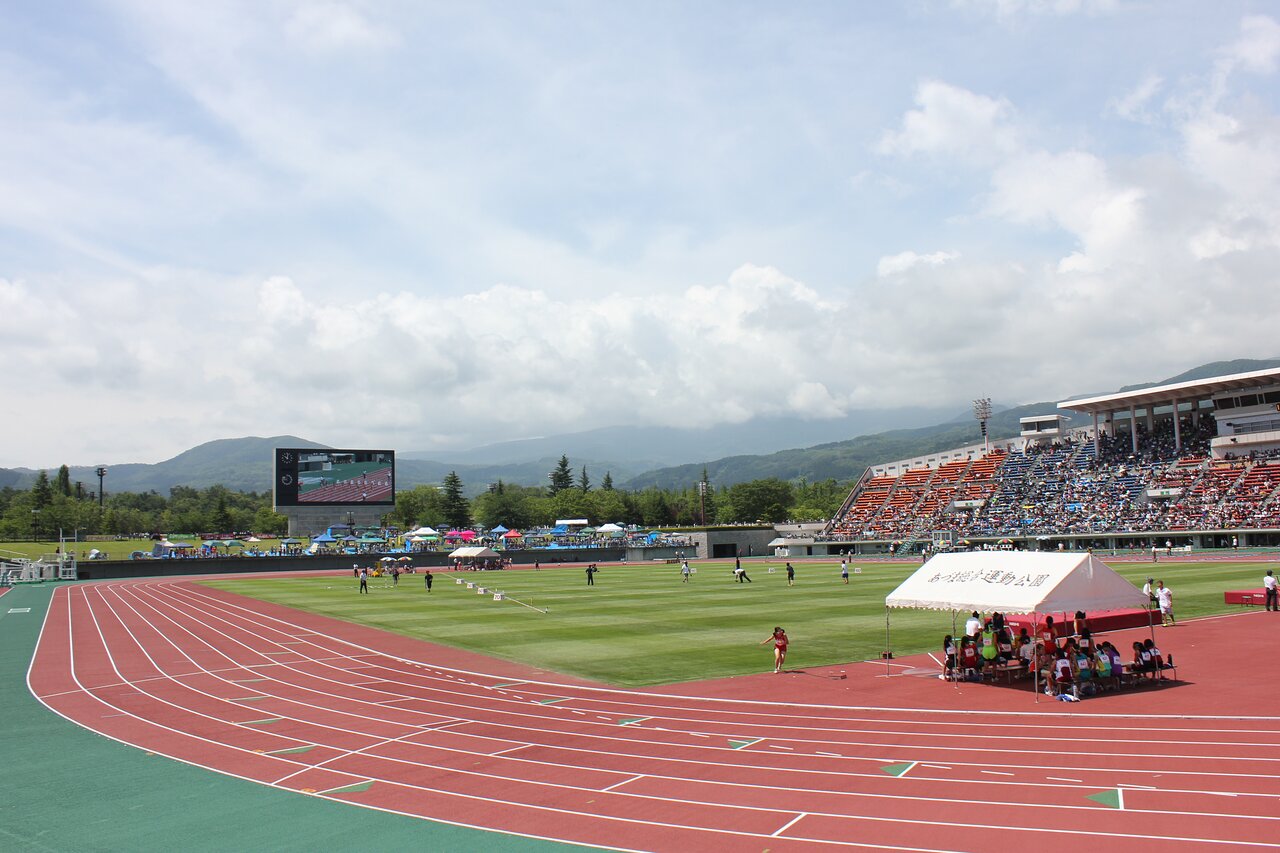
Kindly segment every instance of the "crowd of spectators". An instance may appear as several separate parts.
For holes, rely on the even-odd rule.
[[[901,540],[932,531],[951,531],[958,538],[1048,536],[1280,527],[1280,452],[1258,452],[1245,457],[1213,459],[1208,456],[1208,443],[1213,433],[1213,417],[1205,415],[1194,425],[1185,417],[1181,428],[1182,450],[1177,449],[1171,422],[1160,422],[1150,433],[1138,423],[1138,453],[1134,453],[1130,435],[1102,436],[1096,449],[1092,440],[1062,440],[1008,453],[997,451],[975,460],[909,471],[898,477],[877,477],[869,480],[824,532],[824,538]]]

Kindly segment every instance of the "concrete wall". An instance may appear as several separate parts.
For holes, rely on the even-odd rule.
[[[731,559],[736,556],[745,557],[771,555],[772,551],[768,547],[768,543],[777,537],[777,530],[771,525],[758,527],[735,527],[711,528],[688,533],[694,547],[685,551],[695,551],[687,556],[701,558]],[[717,558],[717,551],[726,552]]]
[[[371,507],[356,505],[341,507],[282,507],[275,510],[289,518],[288,536],[308,536],[321,533],[333,525],[347,523],[349,517],[353,518],[357,527],[379,527],[382,518],[393,510],[394,506],[385,506]]]

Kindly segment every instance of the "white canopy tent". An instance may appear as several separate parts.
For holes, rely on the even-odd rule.
[[[448,555],[450,559],[495,559],[499,556],[497,552],[487,547],[469,546],[465,546],[456,549]]]
[[[935,555],[886,597],[886,607],[942,610],[997,611],[1008,613],[1046,613],[1081,610],[1103,610],[1146,607],[1150,600],[1139,589],[1091,554],[978,551]]]
[[[963,552],[939,554],[930,559],[886,597],[886,665],[889,645],[889,613],[891,608],[910,608],[952,611],[965,611],[1040,614],[1081,610],[1090,611],[1148,607],[1150,599],[1131,583],[1091,554],[1010,552]],[[1037,702],[1039,698],[1038,678],[1035,686]]]

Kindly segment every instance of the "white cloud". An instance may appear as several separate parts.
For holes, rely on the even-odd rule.
[[[384,48],[397,42],[395,34],[386,28],[375,26],[357,10],[340,3],[304,2],[295,10],[286,23],[286,31],[292,39],[308,50],[327,51],[351,48],[361,49]]]
[[[96,425],[14,426],[0,464],[155,460],[212,437],[289,432],[338,444],[415,448],[436,440],[466,444],[624,423],[710,426],[766,414],[824,418],[855,407],[966,401],[990,392],[1014,402],[1101,388],[1147,379],[1211,358],[1261,355],[1280,305],[1280,125],[1269,88],[1277,60],[1273,19],[1254,16],[1211,36],[1169,24],[1177,45],[1143,48],[1147,21],[1086,2],[983,3],[984,11],[1028,22],[1018,33],[942,9],[952,53],[896,6],[873,38],[834,19],[810,20],[779,7],[757,25],[726,33],[722,14],[682,11],[678,29],[608,7],[586,17],[558,9],[225,3],[181,6],[123,0],[89,46],[55,22],[43,42],[66,51],[10,50],[0,62],[0,352],[12,396],[38,412],[74,402]],[[163,406],[176,388],[191,405]],[[932,75],[905,96],[919,67]]]
[[[1062,16],[1079,14],[1096,15],[1112,13],[1121,7],[1119,0],[951,0],[951,5],[958,8],[968,8],[994,15],[1001,20],[1015,19],[1021,16]]]
[[[1240,38],[1224,51],[1234,65],[1258,74],[1269,74],[1275,72],[1280,54],[1280,23],[1267,16],[1246,16],[1242,21]]]
[[[1153,113],[1147,108],[1151,101],[1160,91],[1164,82],[1161,76],[1154,74],[1148,74],[1131,90],[1123,95],[1107,101],[1106,111],[1125,120],[1147,123],[1153,119]]]
[[[994,162],[1018,146],[1017,135],[1009,121],[1014,111],[1008,100],[988,97],[936,80],[926,80],[918,86],[915,97],[918,108],[903,115],[901,130],[885,131],[877,147],[881,153],[899,155],[921,154],[959,157],[976,162]]]
[[[876,272],[877,276],[882,278],[895,275],[906,271],[918,265],[939,266],[960,257],[959,253],[941,251],[925,254],[920,254],[909,250],[894,255],[882,257],[877,264]]]

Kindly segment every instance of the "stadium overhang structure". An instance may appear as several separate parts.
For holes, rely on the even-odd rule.
[[[1114,435],[1116,415],[1126,415],[1133,452],[1138,453],[1137,417],[1139,408],[1144,411],[1148,433],[1154,428],[1156,408],[1166,408],[1172,421],[1175,445],[1178,450],[1182,450],[1181,413],[1189,412],[1194,422],[1198,422],[1200,409],[1212,409],[1215,400],[1231,396],[1232,392],[1255,391],[1271,388],[1280,396],[1280,367],[1155,386],[1129,391],[1059,402],[1058,408],[1088,414],[1093,418],[1093,438],[1096,451],[1101,430]],[[1258,402],[1259,406],[1274,405]]]

